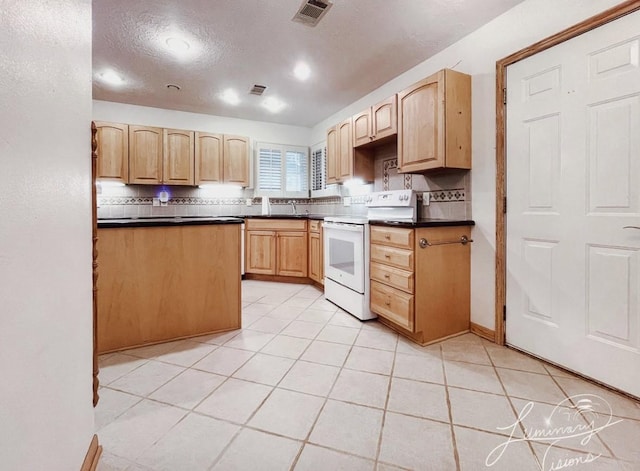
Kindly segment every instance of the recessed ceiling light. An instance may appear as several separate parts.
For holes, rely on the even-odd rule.
[[[166,40],[166,44],[169,50],[175,53],[181,54],[187,52],[190,48],[190,44],[185,40],[180,38],[174,37],[170,37]]]
[[[310,67],[305,63],[304,62],[300,62],[295,66],[294,70],[294,74],[296,78],[302,81],[306,80],[310,77],[311,73]]]
[[[236,105],[240,103],[240,99],[237,93],[232,89],[227,89],[220,95],[221,99],[227,103],[232,105]]]
[[[114,86],[119,86],[124,83],[124,79],[112,69],[108,69],[98,74],[98,77],[105,83]]]
[[[277,113],[286,107],[286,104],[274,97],[268,97],[263,101],[262,106],[266,108],[269,111],[273,113]]]

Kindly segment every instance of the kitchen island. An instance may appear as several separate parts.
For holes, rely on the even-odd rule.
[[[219,218],[168,218],[103,220],[98,222],[98,281],[98,352],[103,353],[194,336],[241,328],[241,279],[240,268],[242,219],[223,217]]]

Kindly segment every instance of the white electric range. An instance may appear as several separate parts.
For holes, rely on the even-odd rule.
[[[372,193],[366,199],[368,210],[367,217],[334,216],[325,218],[323,226],[324,234],[324,246],[325,298],[361,320],[373,319],[378,316],[370,311],[370,284],[369,267],[370,245],[369,220],[393,222],[415,222],[417,218],[416,194],[410,189]]]

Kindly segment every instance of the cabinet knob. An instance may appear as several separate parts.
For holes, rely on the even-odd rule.
[[[386,301],[385,299],[385,304],[386,306],[390,306],[391,302],[389,297]]]
[[[390,254],[386,254],[384,255],[386,259],[390,259],[391,258]]]
[[[387,279],[391,278],[390,277],[390,275],[388,274],[384,274],[384,278]]]
[[[390,234],[385,234],[384,238],[387,240],[390,240]]]

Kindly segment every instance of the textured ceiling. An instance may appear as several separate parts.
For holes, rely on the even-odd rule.
[[[312,126],[436,53],[523,0],[333,0],[334,5],[314,29],[291,20],[301,4],[299,0],[93,0],[93,57],[94,77],[106,68],[112,68],[125,78],[125,84],[117,88],[107,86],[95,78],[93,92],[95,99],[279,123]],[[166,38],[182,34],[191,43],[190,56],[179,59],[166,51]],[[307,61],[312,70],[311,79],[301,83],[293,76],[292,69],[299,60]],[[259,105],[268,96],[274,96],[286,103],[286,108],[274,115]],[[227,105],[217,96],[228,87],[236,89],[242,102],[236,106]],[[249,95],[248,91],[255,83],[268,86],[263,97]],[[167,89],[166,84],[177,84],[183,88],[179,91]]]

